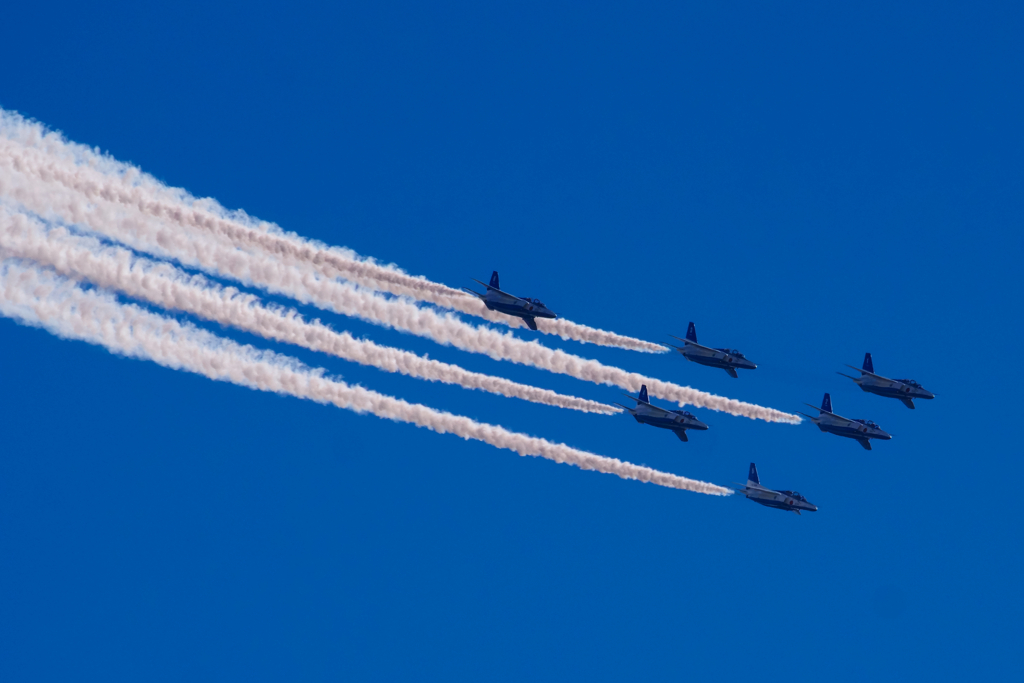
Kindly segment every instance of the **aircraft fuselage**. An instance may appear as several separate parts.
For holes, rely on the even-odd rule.
[[[749,370],[756,369],[757,365],[733,350],[723,349],[714,349],[693,344],[687,341],[684,347],[677,347],[681,355],[689,361],[706,366],[725,370],[731,377],[737,377],[736,370],[741,369]]]
[[[490,310],[521,318],[545,318],[552,319],[557,318],[557,315],[544,306],[538,306],[532,303],[512,302],[484,299],[485,306]]]
[[[869,376],[861,378],[857,383],[863,391],[881,396],[903,400],[923,399],[928,400],[936,398],[933,393],[922,388],[892,380],[878,380]]]
[[[882,429],[854,421],[848,421],[844,419],[836,419],[826,414],[822,415],[814,421],[821,431],[857,440],[870,449],[869,439],[889,440],[893,437]]]
[[[659,416],[643,414],[639,410],[633,413],[633,415],[637,422],[664,429],[675,431],[690,429],[702,431],[709,429],[706,424],[694,418],[688,418],[684,416],[679,416],[672,418],[665,416]]]
[[[800,500],[789,496],[784,492],[774,492],[770,493],[762,491],[753,491],[746,494],[748,499],[752,501],[767,507],[789,511],[817,511],[817,507],[809,502]]]

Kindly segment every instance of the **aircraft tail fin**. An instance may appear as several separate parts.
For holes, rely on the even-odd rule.
[[[748,476],[747,485],[760,485],[759,478],[755,463],[751,463],[749,468],[749,472]]]
[[[831,398],[829,393],[825,393],[821,407],[822,411],[830,413],[833,412],[832,409]]]
[[[686,339],[695,343],[697,343],[697,338],[695,329],[695,325],[693,322],[689,322],[689,323],[686,335]]]
[[[639,401],[645,403],[649,403],[648,391],[645,383],[641,388],[639,395]]]
[[[868,372],[874,373],[874,371],[871,353],[866,353],[863,364],[863,369]]]
[[[493,271],[490,281],[490,286],[496,289],[500,289],[499,280],[499,276],[497,271]]]

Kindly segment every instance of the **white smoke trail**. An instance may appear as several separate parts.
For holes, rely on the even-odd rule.
[[[471,326],[452,315],[417,306],[406,300],[388,298],[346,283],[323,277],[317,273],[228,246],[223,240],[196,233],[185,233],[136,210],[101,200],[89,202],[80,194],[43,176],[35,179],[18,171],[21,158],[15,149],[10,155],[0,147],[0,194],[34,213],[55,221],[86,225],[137,250],[172,259],[215,275],[228,277],[332,311],[413,333],[463,350],[571,376],[587,381],[637,391],[646,383],[651,394],[684,405],[691,405],[772,422],[800,423],[798,416],[646,377],[516,338],[484,326]],[[117,164],[113,160],[98,158],[95,164]]]
[[[112,296],[92,290],[86,292],[68,280],[6,260],[0,267],[0,313],[30,325],[39,326],[59,336],[99,344],[116,353],[154,361],[161,365],[260,390],[294,396],[433,430],[483,442],[524,455],[538,456],[587,469],[679,489],[715,495],[729,495],[729,489],[574,449],[567,446],[401,400],[325,377],[291,358],[245,346],[135,306],[118,303]]]
[[[348,249],[327,246],[284,231],[275,225],[255,220],[240,211],[230,212],[211,199],[198,200],[181,189],[168,188],[140,170],[70,141],[14,114],[0,111],[0,157],[6,157],[20,172],[62,184],[96,201],[108,201],[175,224],[187,230],[198,230],[235,245],[269,254],[290,265],[312,267],[325,276],[341,277],[362,286],[420,300],[513,327],[524,327],[523,321],[489,311],[478,298],[419,276],[410,276],[393,265],[383,266]],[[664,346],[560,319],[541,321],[538,330],[576,341],[652,353],[668,352]]]
[[[114,289],[165,308],[180,310],[271,339],[297,345],[389,371],[559,407],[604,414],[621,412],[608,405],[510,381],[506,379],[468,371],[458,366],[420,357],[412,353],[356,339],[346,332],[339,333],[318,322],[306,322],[296,310],[263,305],[257,297],[223,287],[200,276],[190,276],[171,265],[140,259],[124,248],[104,246],[93,238],[73,235],[62,227],[48,229],[39,222],[22,214],[12,214],[0,205],[0,245],[10,254],[47,265],[63,275],[86,280],[106,289]]]

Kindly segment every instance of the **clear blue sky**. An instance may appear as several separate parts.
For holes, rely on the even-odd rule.
[[[583,415],[399,377],[288,347],[274,347],[367,387],[594,451],[717,483],[742,480],[752,459],[767,485],[801,490],[821,511],[800,517],[754,505],[627,482],[372,418],[199,378],[0,321],[3,433],[0,475],[0,678],[6,681],[354,680],[745,680],[751,676],[834,681],[1009,678],[1017,675],[1024,626],[1020,414],[1021,261],[1024,188],[1022,4],[865,3],[840,11],[819,4],[459,3],[270,4],[35,3],[4,7],[0,102],[198,195],[458,287],[498,269],[508,290],[541,299],[572,320],[660,342],[696,320],[702,341],[741,348],[761,366],[735,380],[682,359],[543,340],[558,347],[661,378],[790,411],[830,390],[837,413],[874,419],[895,436],[871,452],[807,425],[782,427],[695,409],[712,428],[685,443],[626,418]],[[478,357],[308,309],[334,326],[479,370],[610,403],[618,391]],[[911,412],[897,402],[868,395],[834,373],[867,351],[882,374],[914,377],[941,396]]]

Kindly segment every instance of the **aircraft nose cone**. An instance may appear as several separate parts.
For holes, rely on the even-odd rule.
[[[879,438],[885,440],[890,440],[892,439],[892,435],[888,433],[881,430],[879,430],[880,434],[877,438]]]
[[[818,511],[818,507],[815,505],[811,505],[810,507],[810,511]]]
[[[698,420],[695,420],[695,424],[693,428],[699,430],[707,430],[709,429],[708,425]]]

